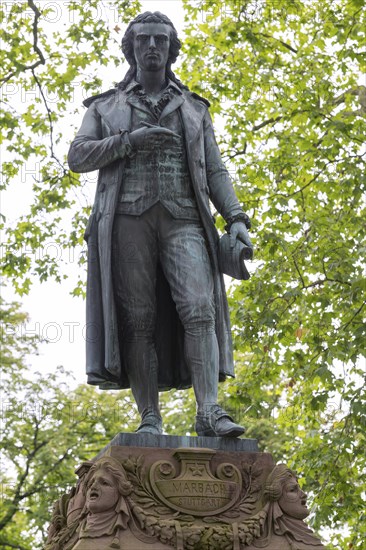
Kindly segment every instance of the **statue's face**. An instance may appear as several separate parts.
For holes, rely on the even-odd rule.
[[[170,27],[162,23],[140,23],[133,26],[134,34],[134,53],[137,64],[141,71],[157,71],[166,67],[167,61],[169,56],[170,40]]]
[[[94,474],[87,492],[86,503],[91,513],[105,512],[115,507],[120,497],[117,487],[117,483],[111,474],[107,470],[101,469]]]
[[[306,504],[307,495],[301,489],[295,477],[292,477],[285,482],[283,490],[282,495],[278,502],[283,512],[292,517],[298,519],[302,519],[306,518],[309,514]]]

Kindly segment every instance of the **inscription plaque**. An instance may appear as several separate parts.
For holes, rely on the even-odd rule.
[[[227,463],[220,464],[214,476],[211,470],[210,462],[216,451],[209,449],[185,449],[177,449],[173,456],[181,463],[181,471],[178,477],[174,464],[166,460],[154,462],[150,470],[150,481],[155,494],[164,504],[177,511],[197,516],[206,516],[219,514],[231,507],[239,498],[242,481],[240,472],[233,464]]]

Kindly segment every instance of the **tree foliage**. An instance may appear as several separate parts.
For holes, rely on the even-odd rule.
[[[7,304],[1,301],[1,341],[2,345],[0,394],[2,398],[0,484],[1,482],[0,549],[17,548],[21,550],[33,550],[43,547],[49,523],[52,504],[75,484],[75,470],[83,461],[90,460],[121,431],[128,431],[137,427],[136,408],[127,392],[121,394],[101,392],[83,384],[74,390],[70,390],[71,375],[61,367],[54,368],[46,375],[29,371],[27,359],[37,351],[37,339],[24,333],[21,328],[27,317],[19,308],[19,303]]]
[[[3,165],[3,189],[16,180],[33,187],[29,208],[15,223],[5,224],[6,233],[2,269],[6,276],[10,276],[20,294],[29,293],[32,276],[42,280],[52,277],[61,281],[59,260],[50,254],[36,254],[41,249],[47,249],[47,243],[52,242],[61,249],[82,244],[82,228],[86,223],[90,209],[84,190],[88,182],[69,171],[66,161],[67,143],[76,130],[72,123],[74,116],[80,112],[83,96],[99,93],[102,85],[101,71],[108,69],[109,85],[113,86],[114,69],[121,64],[120,43],[121,38],[119,25],[130,21],[137,13],[140,5],[138,0],[114,2],[112,7],[98,0],[89,0],[41,3],[29,0],[21,2],[2,2],[0,8],[0,16],[3,24],[0,36],[4,47],[0,55],[2,74],[0,81],[2,89],[1,113]],[[69,212],[69,231],[65,227],[65,211]],[[83,292],[80,284],[75,290],[75,295]],[[66,127],[69,136],[63,136]]]
[[[178,71],[183,82],[211,101],[221,148],[235,182],[239,199],[252,218],[256,257],[250,281],[230,287],[230,301],[237,367],[237,380],[221,386],[220,401],[248,426],[247,436],[259,438],[260,447],[300,472],[311,499],[313,528],[329,529],[332,548],[361,548],[366,537],[362,504],[365,488],[365,397],[363,388],[365,287],[362,270],[365,232],[364,217],[365,157],[362,140],[365,133],[366,91],[361,73],[365,42],[365,10],[362,0],[284,0],[280,2],[261,0],[184,0],[186,23],[183,66]],[[90,95],[102,89],[121,62],[117,47],[121,37],[119,25],[127,22],[138,12],[138,2],[111,2],[120,23],[109,21],[99,0],[62,3],[62,17],[57,21],[51,7],[29,1],[1,5],[7,25],[1,32],[5,47],[0,58],[3,72],[2,122],[5,153],[4,187],[13,185],[27,165],[36,166],[29,210],[14,224],[5,224],[7,242],[2,268],[20,294],[29,292],[32,278],[62,280],[58,262],[48,255],[23,255],[23,247],[35,251],[50,239],[61,247],[79,246],[90,204],[85,198],[87,182],[69,171],[65,163],[66,142],[73,137],[74,114],[78,114],[82,88]],[[107,411],[116,407],[115,397],[81,387],[73,393],[60,384],[61,373],[31,380],[24,367],[24,352],[35,344],[7,336],[4,360],[9,382],[4,433],[7,437],[6,460],[15,463],[4,482],[6,489],[0,544],[17,543],[19,548],[35,548],[44,528],[49,507],[59,491],[72,483],[74,465],[96,453],[122,426]],[[193,433],[194,404],[191,393],[166,394],[162,397],[167,433]],[[84,418],[82,411],[90,401],[103,408],[103,414]],[[20,314],[10,305],[4,314],[16,324]],[[30,414],[19,413],[19,396],[29,409]],[[66,411],[76,403],[78,423]],[[74,293],[83,293],[82,279]]]
[[[249,409],[247,415],[260,418],[273,417],[273,428],[282,443],[276,455],[303,473],[306,486],[313,491],[314,527],[327,526],[335,529],[332,540],[336,547],[361,548],[365,535],[361,514],[365,477],[365,400],[363,387],[365,327],[364,322],[365,290],[362,259],[365,249],[365,152],[363,141],[365,133],[366,89],[362,72],[365,40],[365,11],[363,2],[358,0],[262,2],[211,1],[193,2],[185,0],[188,25],[182,80],[192,79],[194,90],[211,99],[213,111],[226,122],[221,138],[221,146],[235,177],[238,196],[253,219],[253,235],[257,252],[256,268],[250,282],[232,287],[230,301],[240,375],[229,391],[234,401]],[[343,527],[349,526],[350,535],[344,536]]]

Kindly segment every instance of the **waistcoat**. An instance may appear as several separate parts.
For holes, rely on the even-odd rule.
[[[171,136],[162,143],[157,140],[149,142],[145,141],[143,149],[138,150],[135,155],[126,159],[126,161],[116,214],[140,215],[159,201],[175,219],[185,219],[195,221],[200,219],[187,162],[182,123],[177,109],[162,119],[160,125],[168,128],[180,136],[178,137]],[[132,120],[131,131],[140,127],[141,122],[148,122],[152,124],[157,124],[157,118],[152,111],[148,113],[146,108],[140,109],[134,106],[132,110]]]

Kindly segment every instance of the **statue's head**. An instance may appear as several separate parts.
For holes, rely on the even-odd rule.
[[[117,460],[109,457],[105,457],[97,461],[90,469],[85,479],[84,487],[84,491],[86,495],[86,505],[89,511],[93,514],[107,511],[115,508],[121,496],[126,496],[130,494],[132,490],[132,485],[127,479],[124,470]]]
[[[307,495],[301,489],[297,480],[296,474],[285,465],[283,464],[278,464],[271,472],[266,481],[263,496],[265,502],[272,502],[277,501],[283,512],[288,515],[297,519],[305,519],[309,514],[306,504]]]
[[[143,35],[145,26],[150,29],[154,28],[161,30],[163,34],[167,34],[169,39],[169,45],[167,55],[166,66],[170,69],[171,65],[175,62],[178,56],[181,44],[178,38],[176,29],[170,19],[165,15],[159,12],[145,12],[145,13],[138,15],[128,26],[122,41],[122,51],[131,67],[136,67],[136,48],[138,41],[136,41],[136,34]]]
[[[134,19],[129,24],[122,40],[122,51],[130,66],[126,76],[119,86],[124,89],[132,79],[136,77],[138,67],[145,63],[150,63],[149,67],[143,66],[142,69],[154,70],[154,63],[157,65],[162,62],[166,69],[166,76],[172,80],[181,88],[186,88],[175,76],[171,69],[172,64],[176,61],[181,47],[181,43],[178,37],[176,29],[170,19],[165,15],[159,12],[146,12],[139,15]],[[158,55],[154,58],[152,54],[148,60],[147,51],[152,34],[156,37],[154,39]]]

